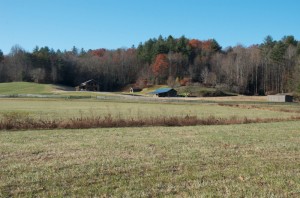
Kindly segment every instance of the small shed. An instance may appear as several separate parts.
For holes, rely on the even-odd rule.
[[[284,94],[279,94],[281,95],[277,94],[279,95],[269,95],[267,96],[268,100],[268,101],[273,102],[293,102],[293,96]]]
[[[135,87],[131,87],[130,89],[130,93],[140,92],[143,90],[141,88]]]
[[[151,94],[156,95],[158,97],[176,97],[177,95],[177,91],[171,88],[160,88],[156,90],[155,91],[150,93]]]
[[[98,91],[100,90],[99,83],[93,79],[91,79],[82,83],[78,86],[76,87],[76,91]]]

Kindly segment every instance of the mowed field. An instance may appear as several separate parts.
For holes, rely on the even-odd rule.
[[[149,102],[138,101],[130,102],[129,100],[119,101],[113,101],[90,99],[81,100],[49,99],[17,98],[0,98],[0,118],[7,115],[14,114],[27,117],[47,119],[63,119],[84,117],[105,116],[110,115],[115,118],[140,118],[157,117],[180,116],[195,116],[202,118],[213,116],[223,118],[236,117],[245,118],[286,118],[299,115],[300,109],[300,105],[296,104],[292,105],[284,104],[279,105],[275,104],[262,103],[256,104],[249,103],[245,104],[233,103],[235,105],[219,103],[191,102],[161,102],[157,101]]]
[[[197,197],[300,197],[300,137],[299,133],[300,121],[295,122],[282,122],[263,124],[233,125],[219,126],[165,127],[91,129],[81,130],[52,130],[0,132],[0,197],[91,197],[95,196],[104,197],[110,196],[117,197],[154,197],[158,196]]]
[[[300,197],[300,121],[284,121],[280,122],[222,125],[173,127],[136,127],[114,128],[70,129],[8,131],[4,130],[0,131],[0,197],[161,197]],[[0,103],[0,121],[9,118],[24,118],[28,117],[47,120],[102,116],[111,116],[117,119],[142,119],[150,117],[195,116],[202,118],[213,116],[219,118],[283,118],[287,119],[299,116],[300,112],[300,107],[298,103],[286,104],[282,103],[250,102],[233,101],[227,102],[225,98],[220,102],[190,101],[175,102],[157,101],[148,102],[144,101],[117,100],[73,99],[1,98]]]

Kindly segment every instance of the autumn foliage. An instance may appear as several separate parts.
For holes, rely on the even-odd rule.
[[[202,44],[202,49],[206,51],[213,51],[213,47],[214,48],[212,40],[206,40],[208,41],[204,41]]]
[[[172,85],[177,78],[177,84],[185,85],[190,83],[201,84],[205,86],[213,86],[233,92],[250,95],[263,95],[271,93],[284,93],[300,92],[300,69],[299,65],[300,55],[300,42],[292,36],[286,36],[277,41],[270,36],[266,37],[263,43],[249,47],[239,45],[223,49],[215,39],[202,40],[194,39],[189,39],[183,36],[175,38],[170,35],[166,39],[161,36],[151,39],[131,48],[107,49],[102,48],[86,50],[74,47],[68,51],[55,50],[46,46],[41,48],[37,46],[32,52],[28,52],[17,45],[12,47],[11,51],[7,56],[0,51],[0,82],[24,81],[44,83],[61,84],[74,87],[90,79],[96,79],[101,85],[101,91],[117,91],[130,84],[140,84],[142,88],[147,84],[165,84]],[[145,82],[138,83],[141,78]],[[185,77],[191,80],[184,80]]]
[[[188,44],[192,49],[200,50],[210,52],[210,51],[214,51],[216,46],[214,46],[214,40],[210,39],[208,40],[202,41],[195,39],[191,39]]]
[[[101,57],[104,56],[104,55],[106,51],[106,49],[102,48],[101,49],[91,50],[90,52],[93,56],[97,56]]]
[[[196,39],[191,39],[193,40],[190,40],[188,44],[189,44],[189,46],[195,49],[201,49],[202,47],[202,42]]]
[[[152,66],[152,70],[155,76],[158,76],[166,71],[167,68],[168,70],[169,64],[168,59],[166,55],[164,54],[158,54],[155,59],[155,61],[153,65]]]

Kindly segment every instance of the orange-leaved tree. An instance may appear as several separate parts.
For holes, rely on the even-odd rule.
[[[166,54],[158,54],[155,59],[154,63],[152,65],[152,70],[154,74],[156,81],[156,83],[165,83],[163,82],[167,80],[168,74],[169,62]]]
[[[189,41],[188,46],[189,44],[192,48],[197,49],[201,49],[202,47],[202,42],[196,39],[193,39]]]
[[[152,70],[155,76],[163,75],[165,73],[169,66],[169,62],[167,56],[164,54],[158,54],[155,59],[155,61],[152,66]]]

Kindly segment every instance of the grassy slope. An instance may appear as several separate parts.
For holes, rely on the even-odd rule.
[[[6,95],[19,94],[52,94],[53,91],[58,90],[63,90],[67,89],[67,87],[49,84],[42,84],[26,82],[13,82],[9,83],[0,83],[0,94]]]
[[[177,90],[179,95],[183,95],[190,94],[191,96],[204,97],[209,97],[232,96],[236,96],[236,94],[228,92],[226,92],[213,88],[197,86],[183,86],[175,89]]]
[[[75,88],[61,85],[47,84],[42,84],[27,82],[12,82],[10,83],[0,83],[0,95],[4,95],[25,94],[55,94],[65,96],[85,96],[110,95],[109,93],[93,92],[81,92],[75,91],[74,92]]]
[[[213,196],[222,197],[226,196],[231,197],[298,197],[300,190],[300,168],[299,164],[300,138],[299,134],[300,122],[284,122],[280,123],[218,126],[180,127],[119,128],[105,129],[9,132],[0,132],[0,197],[28,197],[32,196],[45,197],[91,196],[95,195],[138,197],[151,196],[180,196],[209,197]]]

